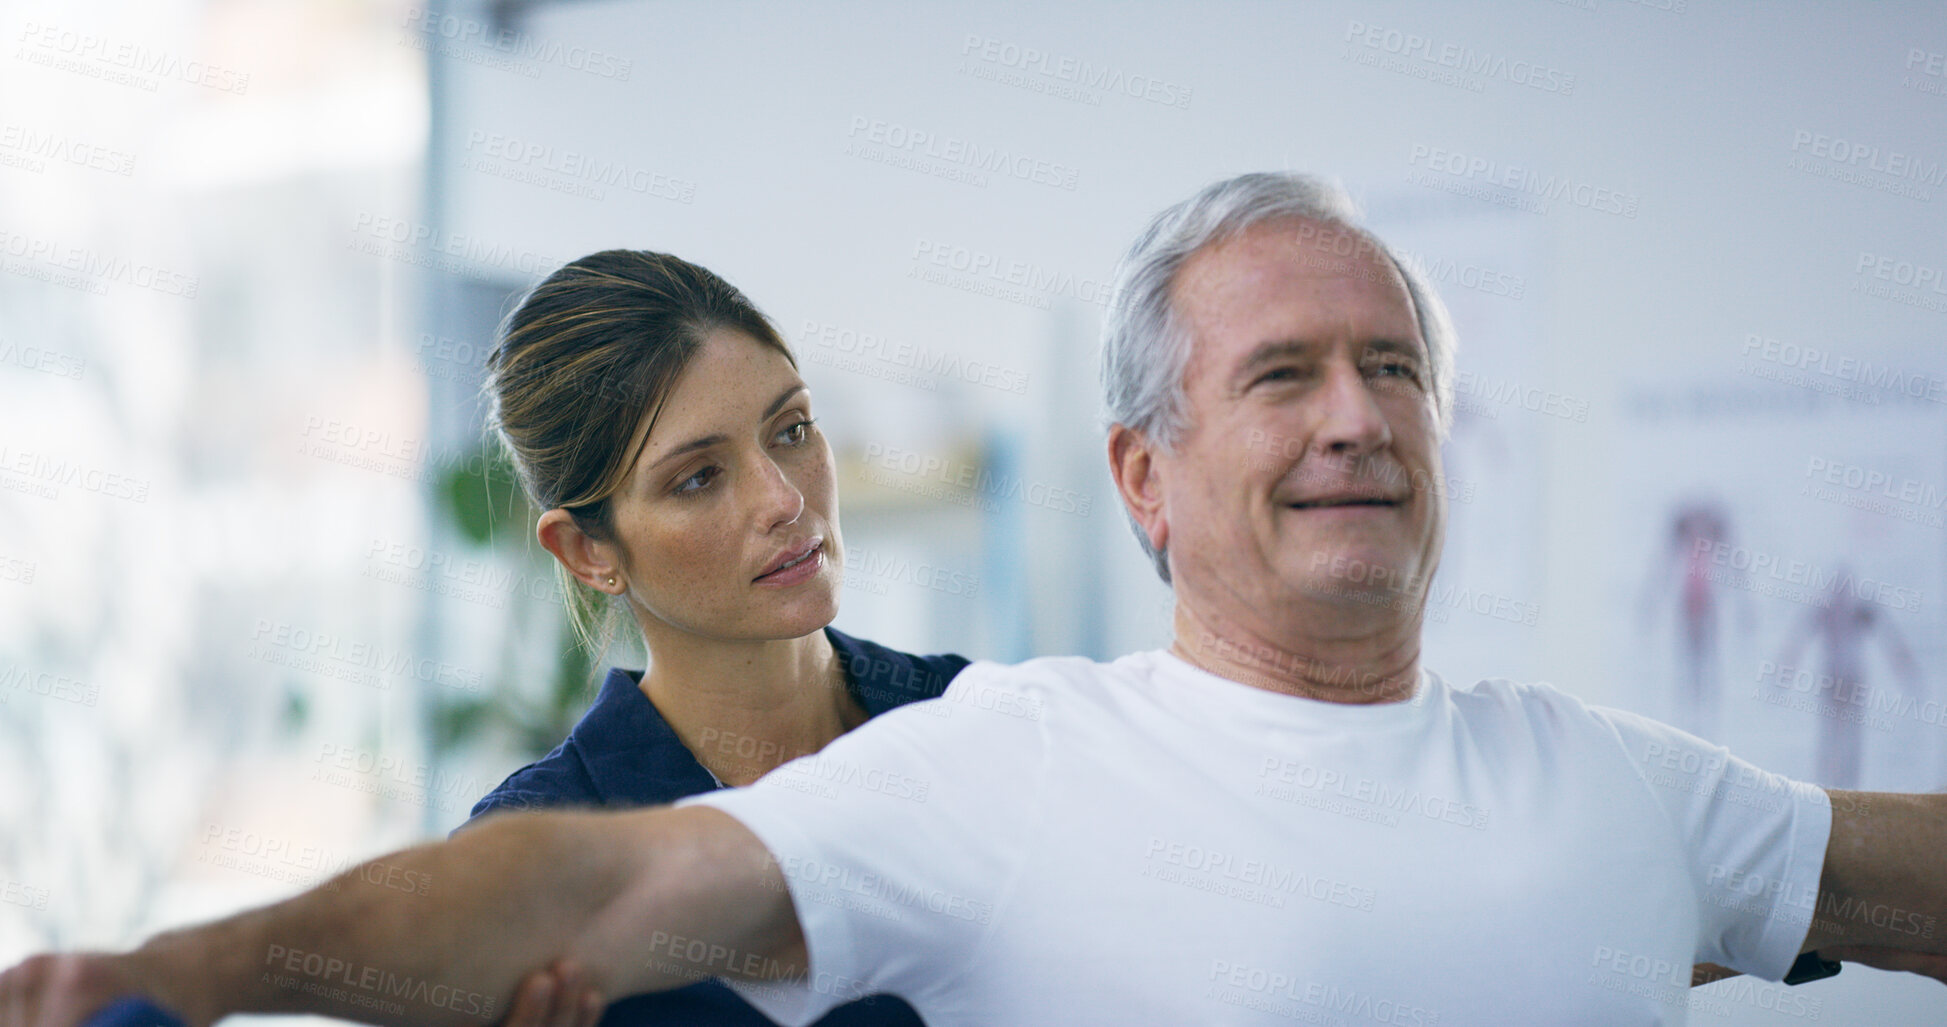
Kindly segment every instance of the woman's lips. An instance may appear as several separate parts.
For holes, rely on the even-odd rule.
[[[753,583],[766,585],[785,586],[799,583],[817,574],[824,565],[822,538],[811,549],[807,555],[776,570],[756,578]]]

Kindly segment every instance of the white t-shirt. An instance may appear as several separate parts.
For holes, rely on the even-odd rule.
[[[881,991],[903,996],[932,1027],[1041,1024],[1383,1024],[1403,1026],[1528,1023],[1681,1024],[1694,962],[1713,961],[1774,982],[1790,968],[1810,925],[1832,816],[1824,791],[1762,771],[1708,742],[1625,711],[1590,706],[1551,687],[1490,680],[1460,691],[1427,672],[1411,702],[1350,706],[1272,693],[1211,674],[1156,650],[1102,664],[1076,657],[969,666],[941,698],[896,709],[748,787],[683,799],[723,809],[747,825],[779,860],[807,940],[812,974],[795,984],[734,985],[772,1018],[798,1026],[840,1002]]]

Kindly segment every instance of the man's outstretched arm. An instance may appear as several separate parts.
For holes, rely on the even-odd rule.
[[[1947,982],[1947,864],[1939,856],[1947,847],[1947,794],[1871,793],[1827,789],[1834,815],[1810,927],[1801,952],[1817,951],[1824,958],[1925,975]],[[1712,964],[1698,964],[1692,985],[1736,976],[1738,972]]]
[[[380,857],[290,900],[194,928],[162,934],[131,953],[115,956],[40,956],[0,975],[0,1027],[69,1027],[120,994],[139,992],[182,1014],[199,1027],[236,1012],[310,1012],[384,1024],[486,1024],[500,1020],[521,977],[560,958],[580,968],[588,987],[611,997],[678,986],[709,976],[786,977],[802,972],[805,944],[781,874],[760,841],[731,816],[700,806],[615,813],[543,813],[502,817],[447,841]]]
[[[1811,927],[1803,947],[1829,958],[1859,961],[1880,967],[1921,973],[1947,981],[1947,863],[1941,859],[1947,848],[1947,794],[1876,793],[1829,790],[1834,815]]]

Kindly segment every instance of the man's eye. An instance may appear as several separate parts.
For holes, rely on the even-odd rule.
[[[1274,381],[1287,381],[1295,379],[1298,375],[1296,369],[1288,367],[1270,369],[1257,379],[1258,383]]]
[[[1418,367],[1411,362],[1394,360],[1381,362],[1378,366],[1379,373],[1408,379],[1414,381],[1418,381],[1420,376]]]

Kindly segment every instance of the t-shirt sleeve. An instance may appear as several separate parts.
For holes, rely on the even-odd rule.
[[[806,978],[786,984],[730,983],[753,1005],[785,1025],[807,1024],[838,1004],[876,993],[894,993],[919,1007],[927,991],[948,988],[979,946],[1025,859],[1049,754],[1045,734],[1049,693],[1019,669],[982,661],[958,675],[944,696],[889,710],[827,746],[822,752],[786,763],[747,788],[727,789],[678,801],[713,806],[735,817],[759,837],[779,865],[804,933],[810,963]]]
[[[1609,725],[1620,738],[1634,766],[1665,811],[1682,842],[1699,899],[1699,933],[1696,961],[1717,963],[1770,981],[1781,980],[1797,957],[1812,922],[1832,820],[1830,798],[1820,787],[1763,770],[1733,754],[1725,747],[1635,713],[1606,707],[1590,707],[1590,712]]]

